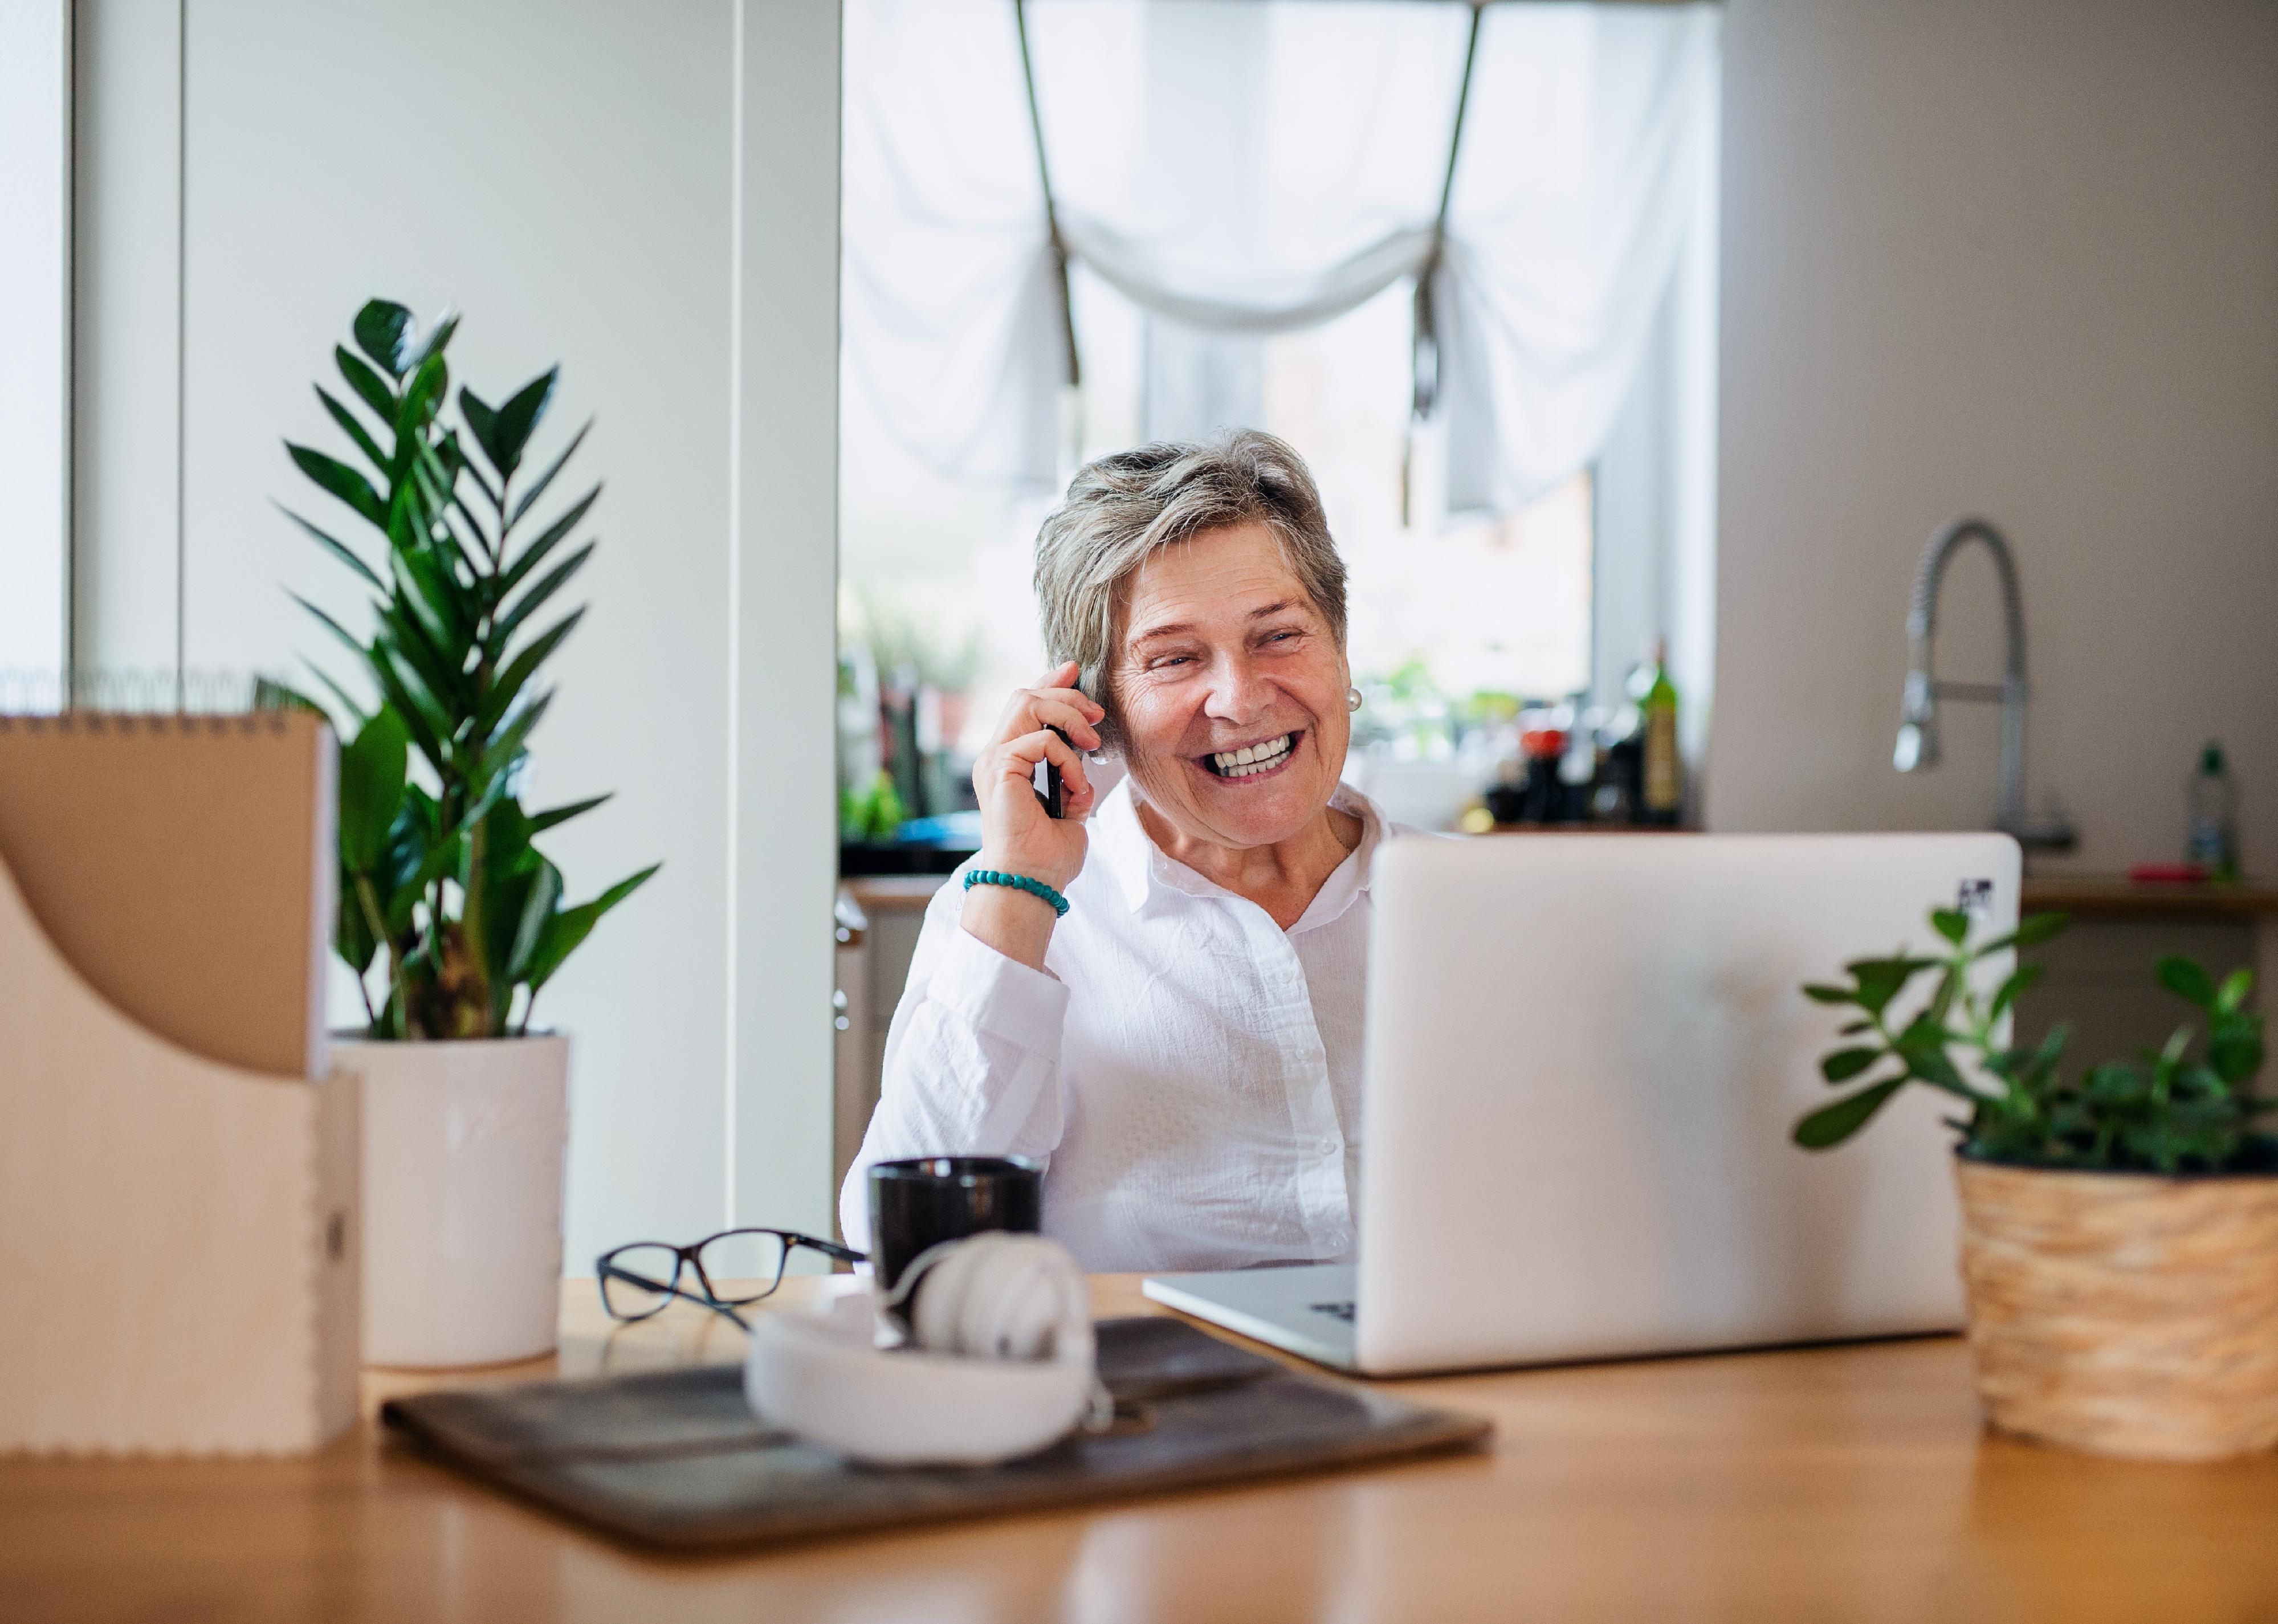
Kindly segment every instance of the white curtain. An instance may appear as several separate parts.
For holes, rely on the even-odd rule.
[[[1593,458],[1623,397],[1687,230],[1705,206],[1688,152],[1711,132],[1717,16],[1709,6],[1491,4],[1484,13],[1444,241],[1435,230],[1471,19],[1468,5],[1307,0],[1032,0],[1027,13],[1043,141],[1064,245],[1102,279],[1151,314],[1198,328],[1259,334],[1324,324],[1433,263],[1450,511],[1510,510]],[[946,474],[1048,487],[1057,481],[1056,410],[1069,364],[1012,0],[852,0],[847,9],[845,330],[850,369],[909,449]]]

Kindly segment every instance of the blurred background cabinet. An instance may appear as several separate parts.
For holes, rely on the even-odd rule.
[[[2157,985],[2152,972],[2159,957],[2177,953],[2198,959],[2220,979],[2242,965],[2256,971],[2259,1005],[2267,1011],[2278,972],[2278,887],[2249,883],[2227,887],[2133,885],[2112,877],[2028,878],[2022,894],[2026,911],[2061,911],[2073,916],[2073,926],[2039,952],[2049,969],[2040,983],[2019,1001],[2016,1033],[2021,1041],[2037,1041],[2059,1019],[2071,1024],[2068,1070],[2129,1056],[2138,1048],[2160,1045],[2191,1011]]]

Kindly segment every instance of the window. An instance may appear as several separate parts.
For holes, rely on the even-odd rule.
[[[1312,467],[1351,575],[1350,659],[1365,692],[1351,774],[1436,768],[1431,794],[1402,811],[1441,823],[1487,780],[1520,703],[1617,694],[1622,671],[1671,626],[1657,551],[1680,534],[1670,495],[1705,424],[1664,423],[1707,324],[1678,268],[1702,263],[1714,175],[1685,139],[1714,113],[1678,95],[1714,57],[1685,46],[1695,16],[1596,21],[1583,8],[1489,7],[1474,46],[1467,4],[1029,3],[1036,126],[1006,4],[979,10],[854,0],[847,10],[847,286],[842,387],[842,774],[849,826],[867,832],[970,805],[969,754],[989,736],[1005,693],[1043,667],[1028,579],[1035,530],[1074,462],[1141,441],[1250,424],[1288,438]],[[1416,271],[1367,280],[1352,269],[1429,237],[1466,71],[1473,76],[1446,250],[1480,285],[1511,240],[1568,245],[1502,296],[1557,309],[1596,346],[1547,357],[1546,369],[1605,380],[1594,395],[1511,385],[1512,316],[1485,292],[1442,319],[1441,346],[1464,345],[1472,407],[1487,396],[1505,416],[1416,419]],[[1071,260],[1067,286],[1082,388],[1057,393],[1065,362],[1035,142],[1040,127]],[[1563,431],[1594,411],[1604,420],[1512,472],[1494,448],[1529,438],[1512,405]],[[1632,185],[1608,180],[1607,126],[1621,156],[1661,140],[1661,168]],[[1609,284],[1657,254],[1637,308],[1611,321]],[[1331,307],[1316,321],[1263,308],[1275,299]],[[1517,118],[1550,83],[1565,104]],[[1639,63],[1624,80],[1604,65],[1627,50]],[[1647,127],[1682,106],[1679,135]]]

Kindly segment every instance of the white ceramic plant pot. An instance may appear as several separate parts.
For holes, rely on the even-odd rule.
[[[557,1035],[441,1042],[335,1042],[334,1062],[363,1074],[363,1359],[368,1365],[424,1369],[499,1363],[542,1356],[556,1347],[562,1258],[562,1204],[568,1127],[568,1039]]]

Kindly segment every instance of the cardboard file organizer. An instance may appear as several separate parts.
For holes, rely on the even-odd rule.
[[[240,988],[257,967],[231,960],[239,944],[325,922],[333,745],[313,717],[97,721],[0,717],[0,1452],[258,1455],[310,1452],[355,1420],[359,1344],[358,1081],[350,1075],[313,1079],[294,1052],[323,962],[279,948],[271,1071],[201,1054],[122,1010],[128,986],[97,991],[158,934],[173,968],[169,996],[203,978]],[[190,888],[272,886],[283,900],[261,920],[212,913],[200,930],[165,917],[182,899],[149,892],[138,906],[104,899],[93,918],[77,873],[96,873],[99,891],[124,865],[177,864]],[[107,933],[125,944],[103,965],[57,943]],[[115,863],[86,860],[88,842],[107,842]],[[198,773],[218,775],[210,795],[197,791]]]

